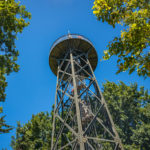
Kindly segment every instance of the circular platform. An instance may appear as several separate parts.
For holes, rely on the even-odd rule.
[[[57,74],[58,64],[56,59],[60,59],[63,54],[69,50],[69,45],[71,48],[72,49],[77,49],[81,51],[86,52],[90,49],[89,53],[88,54],[88,58],[91,65],[93,69],[93,71],[95,70],[97,65],[98,59],[97,53],[93,45],[90,40],[85,37],[81,35],[75,34],[68,34],[61,37],[55,41],[50,50],[49,57],[49,64],[51,69],[53,73],[57,76]]]

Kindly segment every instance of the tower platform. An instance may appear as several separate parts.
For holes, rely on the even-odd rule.
[[[93,71],[95,70],[98,62],[98,56],[93,44],[92,43],[90,40],[83,36],[78,34],[68,34],[61,37],[55,41],[50,50],[49,57],[49,64],[51,69],[53,73],[57,76],[58,64],[57,59],[63,59],[65,57],[65,53],[70,49],[79,50],[85,53],[87,53],[89,51],[88,55],[88,59],[92,67]],[[66,64],[64,62],[64,68]],[[84,69],[87,71],[89,71],[85,69],[87,68]],[[83,55],[82,57],[84,57]]]

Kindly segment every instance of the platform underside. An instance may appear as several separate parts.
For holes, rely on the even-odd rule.
[[[92,45],[88,42],[82,39],[72,38],[71,39],[67,39],[60,42],[51,50],[49,58],[49,64],[51,69],[53,73],[57,76],[58,64],[56,59],[61,59],[66,55],[62,55],[66,53],[70,48],[72,49],[76,49],[81,51],[85,53],[87,53],[89,50],[88,57],[89,61],[92,67],[93,71],[95,70],[97,65],[98,59],[97,53],[93,45]]]

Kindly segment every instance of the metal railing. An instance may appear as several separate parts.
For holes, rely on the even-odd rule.
[[[53,44],[50,50],[50,53],[54,47],[59,43],[64,40],[73,38],[74,39],[82,39],[88,42],[94,47],[94,46],[90,40],[83,36],[78,34],[69,34],[65,35],[56,40]]]

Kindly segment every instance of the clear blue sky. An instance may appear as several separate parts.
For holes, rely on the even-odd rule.
[[[80,34],[90,39],[94,45],[97,51],[98,55],[98,63],[97,68],[95,71],[95,75],[97,78],[100,87],[102,87],[101,83],[106,81],[104,79],[117,83],[120,79],[128,85],[131,83],[138,82],[138,87],[143,86],[149,89],[150,78],[145,80],[143,78],[136,75],[136,72],[130,75],[126,72],[116,75],[117,67],[117,57],[113,57],[107,61],[100,61],[103,55],[103,50],[107,49],[106,47],[109,41],[113,40],[114,36],[120,36],[121,30],[124,27],[117,25],[115,29],[111,26],[106,23],[98,22],[93,14],[91,9],[93,5],[93,0],[21,0],[21,5],[25,5],[27,9],[32,15],[32,19],[29,26],[24,29],[23,33],[18,35],[18,41],[16,41],[17,48],[20,52],[20,55],[18,59],[18,63],[20,66],[20,70],[18,73],[14,73],[10,74],[7,78],[8,86],[6,90],[7,97],[5,102],[0,104],[4,106],[4,111],[3,115],[7,115],[5,119],[9,125],[16,127],[17,124],[16,121],[20,121],[22,124],[27,122],[32,118],[32,114],[36,114],[42,111],[51,111],[51,107],[54,102],[56,83],[56,78],[50,69],[48,61],[49,52],[50,48],[55,40],[60,37],[68,33],[68,29],[72,33]],[[4,148],[8,148],[8,150],[11,150],[11,147],[9,147],[12,135],[15,135],[15,128],[8,134],[4,134],[0,135],[0,149]]]

